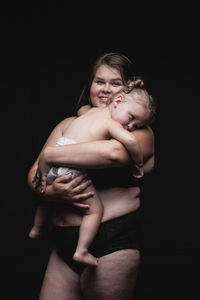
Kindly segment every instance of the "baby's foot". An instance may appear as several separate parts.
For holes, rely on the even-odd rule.
[[[33,226],[29,233],[29,237],[32,239],[38,240],[41,239],[42,234],[42,230],[38,228],[34,227]]]
[[[98,258],[96,258],[88,252],[86,251],[80,252],[76,251],[73,257],[74,261],[75,261],[82,264],[87,265],[93,266],[97,267],[98,265]]]

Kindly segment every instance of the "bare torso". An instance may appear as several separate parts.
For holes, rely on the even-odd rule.
[[[118,188],[112,188],[104,190],[98,190],[97,192],[101,199],[104,206],[104,212],[102,222],[118,217],[125,214],[129,213],[138,209],[140,205],[140,197],[139,199],[140,190],[138,187],[126,188],[122,188],[116,187]],[[54,224],[61,226],[80,226],[82,218],[82,214],[77,212],[77,209],[73,209],[68,206],[64,205],[58,204],[55,208],[52,220]]]

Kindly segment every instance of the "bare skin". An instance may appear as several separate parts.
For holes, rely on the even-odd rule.
[[[148,107],[146,99],[141,97],[139,103],[136,96],[137,95],[133,93],[129,95],[119,93],[108,106],[104,108],[94,107],[84,114],[72,121],[66,131],[62,133],[63,138],[77,141],[78,143],[85,142],[89,142],[95,140],[105,140],[113,137],[124,145],[128,151],[131,157],[138,167],[138,171],[133,175],[136,177],[141,177],[143,169],[139,167],[143,162],[143,157],[136,139],[131,133],[135,128],[136,126],[141,127],[147,122],[150,113]],[[89,246],[90,246],[99,227],[103,211],[103,207],[94,186],[90,186],[89,190],[94,192],[94,196],[89,200],[90,208],[82,217],[82,221],[80,226],[79,237],[77,247],[73,258],[76,262],[94,266],[98,266],[97,259],[88,252]],[[38,228],[38,234],[41,230],[40,221],[41,219],[43,224],[47,214],[45,207],[40,205],[35,220],[33,229]],[[43,169],[41,169],[41,157],[39,163],[40,172],[42,173]],[[43,177],[47,179],[47,172]],[[88,130],[88,128],[92,128],[92,130]]]
[[[103,256],[99,260],[97,268],[90,267],[86,267],[81,276],[68,267],[68,265],[60,259],[54,250],[52,251],[44,278],[42,286],[39,300],[88,300],[92,299],[103,300],[132,300],[140,261],[140,254],[138,250],[132,249],[126,249]],[[48,186],[42,198],[50,201],[54,201],[58,203],[52,222],[60,226],[80,225],[81,217],[78,213],[73,213],[73,208],[75,207],[85,211],[88,207],[87,197],[91,195],[84,191],[90,183],[87,178],[80,177],[69,181],[70,178],[64,176],[61,178],[57,178],[52,185]],[[131,164],[130,158],[124,147],[118,142],[114,140],[100,141],[92,143],[83,143],[81,147],[75,145],[63,146],[59,155],[61,161],[71,156],[71,162],[66,161],[66,165],[73,167],[89,168],[93,168],[113,166],[122,166]],[[140,201],[139,197],[140,191],[138,187],[128,188],[114,188],[102,191],[97,191],[101,198],[104,206],[104,212],[102,222],[112,219],[138,209],[140,205]],[[121,77],[119,71],[103,66],[98,71],[98,77],[101,79],[100,86],[97,80],[91,87],[93,96],[93,106],[97,102],[102,101],[103,106],[107,96],[108,98],[116,88],[114,82]],[[144,162],[144,173],[148,173],[152,170],[154,163],[154,138],[152,130],[148,127],[139,130],[135,130],[133,134],[135,135],[140,145],[143,154]],[[57,140],[60,136],[64,126],[68,126],[70,118],[60,123],[53,131],[43,149],[53,148]],[[29,172],[28,182],[31,189],[35,190],[32,181],[37,168],[38,158]],[[72,209],[70,213],[63,214],[61,202],[69,205]],[[37,194],[40,195],[40,189],[37,189]],[[73,157],[69,154],[74,153]]]
[[[90,300],[109,300],[113,299],[120,300],[132,300],[134,288],[136,283],[137,274],[139,266],[140,254],[138,250],[129,249],[118,251],[100,258],[98,268],[87,267],[82,273],[81,277],[69,268],[58,256],[55,251],[52,252],[45,275],[41,291],[39,300],[53,300],[57,299],[62,300],[81,300],[85,299]]]
[[[86,269],[81,276],[80,280],[81,280],[82,291],[85,298],[87,299],[108,300],[112,299],[121,300],[133,300],[133,291],[135,287],[137,274],[139,265],[139,259],[140,255],[138,250],[127,249],[125,250],[117,251],[113,253],[100,258],[98,268],[94,269]],[[126,279],[130,276],[129,280]]]
[[[116,299],[123,300],[132,299],[139,266],[140,255],[138,250],[130,249],[115,252],[100,258],[98,263],[98,267],[94,269],[89,267],[86,268],[80,277],[61,260],[53,250],[49,261],[41,291],[39,300],[51,300],[78,299],[82,300],[82,293],[86,300],[94,299],[94,298],[103,300],[110,299]],[[139,207],[140,203],[139,196],[140,191],[138,187],[127,189],[120,188],[120,190],[114,189],[102,191],[97,191],[103,201],[104,209],[103,221],[108,220],[135,210]],[[110,163],[111,166],[114,160],[109,155],[116,151],[118,158],[118,164],[122,164],[130,163],[130,159],[126,151],[122,145],[114,140],[105,141],[105,146],[109,141],[109,146],[106,153],[105,147],[100,148],[98,143],[90,153],[90,157],[93,156],[103,154],[101,160],[102,164]],[[153,132],[148,128],[134,131],[134,133],[137,137],[144,155],[144,172],[148,172],[152,169],[154,162],[153,139]],[[66,219],[62,220],[59,209],[53,218],[53,222],[61,226],[71,224],[76,225],[80,225],[80,216],[76,215],[77,217],[66,215]],[[79,187],[71,181],[67,185],[74,185],[70,196],[76,200],[81,198],[74,192]],[[56,189],[56,185],[62,184],[55,181],[52,186],[47,186],[46,197],[51,199],[51,189]],[[37,167],[37,163],[35,163],[29,174],[29,182],[32,186],[31,180]],[[69,201],[67,196],[60,196],[60,203]],[[88,147],[87,143],[81,147],[83,154]],[[87,200],[86,203],[77,202],[83,205],[84,209],[87,205]],[[83,186],[87,186],[87,180],[83,181]],[[74,152],[77,145],[72,145]],[[67,125],[67,120],[63,124]],[[76,168],[76,163],[74,160],[74,165]]]

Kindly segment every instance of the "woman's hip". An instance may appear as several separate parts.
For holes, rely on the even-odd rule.
[[[101,223],[100,227],[93,242],[88,251],[96,257],[101,257],[116,251],[126,249],[140,249],[141,245],[142,219],[141,212],[138,210],[127,214]],[[73,255],[76,249],[77,244],[79,235],[79,226],[62,226],[52,225],[52,238],[53,244],[59,256],[73,269],[78,272],[73,260]],[[82,268],[78,268],[78,270],[82,270]]]

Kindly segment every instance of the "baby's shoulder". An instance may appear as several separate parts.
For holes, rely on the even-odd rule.
[[[73,121],[78,117],[75,116],[71,116],[73,117],[69,117],[61,121],[59,124],[62,128],[63,133],[65,130],[71,123]]]

